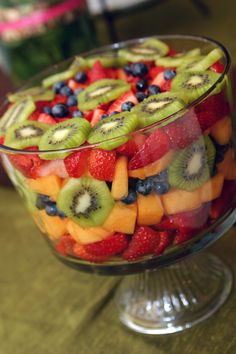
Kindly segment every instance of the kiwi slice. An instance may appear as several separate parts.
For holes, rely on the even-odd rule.
[[[90,125],[88,121],[84,119],[73,118],[63,122],[50,127],[41,138],[39,144],[39,150],[58,150],[63,149],[74,148],[78,147],[86,141],[90,129]],[[42,159],[49,160],[58,158],[61,159],[68,155],[70,152],[63,152],[65,153],[59,152],[58,153],[52,152],[54,153],[41,154],[40,156]]]
[[[98,56],[99,55],[95,55],[87,57],[86,60],[87,63],[90,68],[95,64],[95,62],[99,60],[105,68],[106,67],[120,67],[125,65],[128,61],[124,58],[118,56],[117,53],[113,52],[105,52]]]
[[[23,98],[27,97],[27,96],[32,98],[35,102],[38,101],[50,101],[54,99],[55,93],[51,90],[46,90],[45,88],[38,86],[40,87],[34,87],[24,90],[17,92],[13,94],[8,95],[8,100],[13,103],[23,99]]]
[[[182,65],[187,61],[189,60],[193,60],[199,58],[201,53],[199,48],[194,48],[196,49],[193,49],[184,53],[180,53],[175,55],[176,56],[169,56],[161,58],[159,58],[156,60],[156,64],[157,66],[170,67],[178,67]]]
[[[103,79],[97,81],[89,86],[84,90],[79,93],[78,98],[78,105],[81,111],[95,109],[98,105],[102,104],[107,103],[118,98],[122,94],[130,89],[131,86],[123,80],[107,79]]]
[[[183,189],[189,191],[195,190],[199,187],[210,178],[212,171],[214,163],[215,157],[215,149],[213,143],[209,137],[201,137],[198,141],[192,144],[185,149],[177,152],[174,159],[171,163],[168,170],[168,179],[171,186],[176,188]]]
[[[167,93],[162,93],[150,96],[134,107],[131,112],[136,113],[139,119],[139,126],[144,127],[154,123],[159,122],[171,115],[172,115],[185,107],[185,103],[182,96],[178,93],[174,93],[166,92]]]
[[[95,226],[102,225],[108,216],[114,205],[114,201],[108,188],[105,182],[96,180],[90,177],[82,177],[78,179],[71,178],[66,184],[60,191],[58,196],[57,203],[59,209],[81,226],[86,228]]]
[[[91,131],[88,140],[90,144],[100,143],[99,147],[105,150],[111,150],[123,144],[129,140],[128,134],[135,130],[138,124],[138,118],[135,113],[126,112],[122,112],[110,117],[104,119],[94,126]]]
[[[171,90],[173,91],[180,92],[187,98],[189,102],[191,102],[197,99],[213,86],[216,81],[218,80],[221,75],[216,73],[212,71],[192,71],[190,72],[184,72],[178,73],[172,82]]]
[[[168,53],[169,49],[169,47],[163,42],[157,39],[153,38],[149,39],[148,39],[141,43],[127,48],[120,49],[119,51],[119,55],[127,60],[131,62],[136,62],[144,60],[145,61],[151,61],[163,56],[164,56]]]
[[[220,49],[216,48],[217,49],[212,50],[208,55],[199,57],[200,58],[188,58],[189,60],[184,63],[184,64],[180,66],[178,70],[181,71],[181,70],[188,71],[204,71],[208,69],[209,67],[222,58],[223,54],[223,53]]]
[[[5,138],[5,145],[13,148],[20,149],[21,149],[32,146],[37,146],[41,138],[48,128],[48,124],[41,123],[33,121],[29,122],[28,120],[27,122],[23,122],[17,123],[12,126],[7,130]]]
[[[0,135],[5,135],[6,132],[8,128],[10,128],[13,124],[27,120],[28,118],[31,114],[36,108],[36,107],[32,98],[26,98],[22,100],[17,102],[10,106],[0,119]]]

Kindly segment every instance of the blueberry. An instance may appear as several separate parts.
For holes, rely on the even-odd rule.
[[[36,207],[40,210],[46,209],[45,208],[47,203],[50,202],[50,198],[49,197],[45,195],[40,194],[37,196],[36,203]]]
[[[83,118],[84,117],[83,112],[82,112],[78,110],[77,110],[73,112],[72,116],[75,118],[79,117],[77,118]]]
[[[148,88],[148,94],[150,95],[154,95],[160,93],[161,91],[160,87],[156,85],[150,85]]]
[[[47,106],[46,106],[43,108],[43,112],[50,115],[52,112],[51,107]]]
[[[215,163],[219,163],[223,161],[224,159],[224,151],[220,150],[218,150],[217,152],[216,150]]]
[[[142,91],[144,91],[147,87],[147,81],[145,79],[141,79],[136,82],[136,86],[137,90]]]
[[[158,175],[155,175],[151,177],[149,177],[152,181],[152,183],[162,182],[167,181],[168,175],[168,171],[166,170],[161,171]]]
[[[68,97],[67,102],[67,106],[72,107],[72,106],[76,106],[78,103],[77,98],[73,95],[72,95]]]
[[[87,76],[86,73],[82,72],[78,72],[75,77],[75,80],[79,83],[83,83],[87,80]]]
[[[147,65],[141,62],[137,62],[139,63],[135,63],[131,64],[132,75],[136,77],[141,77],[145,76],[148,72],[148,68]]]
[[[66,214],[63,212],[59,210],[57,210],[57,215],[62,219],[66,218]]]
[[[135,202],[137,198],[136,192],[132,190],[130,190],[127,197],[122,199],[122,202],[126,204],[131,204]]]
[[[173,79],[176,75],[176,71],[174,70],[165,70],[164,73],[164,78],[165,80],[169,80]]]
[[[45,210],[47,214],[47,215],[51,216],[55,216],[58,215],[58,211],[56,205],[56,203],[54,202],[50,202],[46,205]]]
[[[55,105],[52,107],[52,115],[57,118],[67,117],[69,113],[67,106],[64,104],[60,103]]]
[[[127,102],[124,102],[121,106],[122,111],[129,111],[133,108],[135,104],[134,103],[130,101],[125,101]]]
[[[128,64],[126,64],[123,69],[124,69],[125,73],[128,75],[132,75],[132,69],[130,65]]]
[[[79,88],[77,89],[76,89],[74,93],[76,94],[74,95],[77,95],[83,91],[85,89]]]
[[[137,92],[136,95],[137,100],[138,98],[138,102],[142,102],[144,99],[148,97],[145,93],[141,92]]]
[[[104,119],[110,116],[109,115],[109,114],[104,114],[99,118]]]
[[[72,95],[73,95],[73,91],[72,90],[69,86],[65,85],[67,86],[63,86],[60,91],[60,93],[62,96],[66,96],[68,97]]]
[[[214,165],[211,173],[211,177],[213,177],[217,174],[218,170],[217,172],[217,167],[218,166]]]
[[[153,183],[152,188],[152,190],[156,193],[160,195],[167,193],[170,189],[170,186],[168,182],[155,182],[157,183]]]
[[[66,86],[66,83],[64,81],[60,81],[56,83],[53,85],[53,90],[55,93],[59,93],[62,88],[62,87]]]
[[[136,191],[141,194],[146,196],[147,195],[151,193],[152,189],[152,182],[148,179],[144,179],[146,180],[139,180],[136,185]]]
[[[129,189],[137,190],[136,189],[136,185],[139,180],[140,179],[135,178],[131,178],[130,176],[128,183],[129,185]]]
[[[116,111],[113,111],[110,115],[111,116],[113,116],[121,112]]]

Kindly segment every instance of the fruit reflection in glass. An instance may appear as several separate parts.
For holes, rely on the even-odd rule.
[[[160,36],[117,44],[73,59],[54,67],[37,77],[19,91],[8,96],[8,100],[2,108],[2,117],[0,121],[1,148],[3,164],[14,184],[22,195],[31,214],[54,252],[63,262],[78,269],[106,274],[130,274],[144,272],[139,276],[129,277],[129,287],[123,283],[118,300],[121,320],[128,326],[137,331],[147,333],[170,333],[189,327],[207,317],[217,309],[228,296],[231,285],[231,274],[226,266],[215,257],[203,254],[200,261],[196,255],[189,260],[184,257],[195,253],[212,243],[231,227],[235,218],[235,189],[236,169],[232,122],[233,104],[230,83],[230,60],[227,50],[217,42],[205,38],[184,36]],[[202,283],[208,294],[196,294],[201,288]],[[201,266],[205,263],[208,270],[207,277]]]

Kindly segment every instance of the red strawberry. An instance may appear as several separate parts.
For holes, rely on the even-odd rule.
[[[235,201],[233,197],[235,195],[236,191],[236,182],[234,181],[225,181],[224,184],[221,196],[218,198],[212,201],[211,207],[210,214],[211,219],[214,221],[223,215],[229,208],[234,206],[235,208]]]
[[[43,108],[46,106],[49,106],[49,101],[38,101],[36,102],[35,103],[36,107],[38,111],[43,112]]]
[[[163,217],[159,223],[153,226],[154,228],[158,230],[162,230],[175,231],[177,228],[175,221],[174,223],[174,218],[173,218],[170,216],[163,216]]]
[[[35,111],[31,113],[30,118],[29,116],[28,120],[33,121],[37,121],[41,113],[39,110],[35,110]]]
[[[93,66],[87,73],[88,78],[90,83],[96,82],[96,81],[107,78],[106,70],[102,65],[100,61],[101,60],[97,60],[94,64]]]
[[[144,143],[146,139],[146,136],[143,134],[135,134],[130,140],[116,149],[116,151],[120,154],[124,155],[131,158],[131,157],[135,156],[134,155],[140,148]]]
[[[142,145],[138,151],[132,158],[129,163],[129,167],[128,168],[132,170],[135,169],[143,167],[159,159],[165,154],[166,154],[169,149],[170,144],[169,139],[167,135],[164,131],[163,129],[156,129],[146,140],[144,144]]]
[[[112,256],[118,254],[122,252],[127,248],[128,244],[128,240],[126,235],[121,233],[117,233],[113,235],[112,235],[105,239],[94,243],[88,244],[84,246],[85,251],[95,256]]]
[[[210,208],[209,204],[204,204],[203,206],[197,209],[186,212],[179,213],[172,215],[169,217],[171,221],[172,225],[175,225],[175,228],[181,230],[195,230],[200,228],[204,225],[205,225],[208,219]]]
[[[14,155],[9,155],[9,159],[14,167],[20,171],[25,177],[30,178],[37,178],[38,176],[38,171],[43,162],[39,157],[37,154],[28,155],[22,154],[16,154]],[[34,150],[33,147],[32,150]]]
[[[80,88],[82,89],[86,88],[86,84],[76,82],[74,79],[70,79],[68,82],[68,86],[74,91],[75,91]]]
[[[2,144],[4,144],[4,139],[5,141],[4,137],[0,137],[0,144],[4,145]]]
[[[83,111],[83,112],[85,119],[89,121],[90,122],[93,116],[93,111]]]
[[[95,149],[97,150],[92,150],[88,159],[88,169],[91,175],[95,178],[99,180],[112,181],[114,176],[116,161],[116,152],[114,151],[107,151],[99,149]]]
[[[59,103],[64,103],[64,104],[66,103],[68,98],[67,96],[63,96],[58,94],[59,95],[56,95],[51,103],[51,106],[53,106]]]
[[[167,56],[174,56],[178,53],[177,52],[174,48],[169,48],[169,52],[168,52]]]
[[[179,230],[181,231],[177,231],[177,232],[174,239],[174,244],[177,245],[178,245],[188,240],[194,236],[194,232],[193,231],[185,230]]]
[[[159,232],[155,231],[149,227],[147,226],[141,226],[136,229],[136,230],[130,242],[128,247],[123,254],[123,258],[129,261],[133,261],[141,257],[142,256],[153,253],[159,242],[160,241]]]
[[[76,242],[75,241],[69,234],[66,234],[61,237],[59,242],[56,246],[56,251],[62,255],[63,256],[65,256],[71,254],[73,250],[73,248]]]
[[[153,66],[155,67],[151,68],[148,74],[152,80],[160,73],[164,72],[166,69],[165,67],[159,66]]]
[[[162,92],[170,91],[171,90],[171,86],[172,80],[164,80],[166,81],[162,84],[161,88]]]
[[[38,122],[46,123],[47,124],[51,125],[55,125],[56,123],[55,119],[50,115],[45,113],[41,113],[38,118],[38,120],[37,118]]]
[[[90,150],[89,149],[85,149],[83,150],[77,151],[71,154],[64,159],[64,162],[66,170],[70,177],[78,178],[84,174],[86,170],[87,166],[88,159],[90,152]]]
[[[119,68],[121,69],[117,69],[117,79],[122,79],[120,80],[128,81],[128,76],[123,69]]]
[[[183,117],[164,127],[164,129],[170,140],[170,147],[174,149],[183,149],[195,141],[201,134],[202,133],[200,128],[199,123],[195,115],[192,111],[188,111]]]
[[[135,104],[139,103],[136,97],[133,93],[134,92],[130,91],[126,93],[125,93],[119,98],[112,103],[107,112],[107,114],[111,114],[112,112],[117,111],[121,112],[121,107],[123,103],[129,101],[134,103]]]
[[[157,256],[158,255],[162,254],[167,247],[172,243],[173,239],[173,233],[171,232],[166,231],[163,231],[159,232],[159,237],[160,239],[158,245],[155,247],[154,252]]]
[[[107,256],[96,256],[89,253],[85,250],[85,246],[81,245],[77,243],[73,246],[73,253],[77,256],[84,260],[91,262],[101,262],[109,259],[109,257]]]
[[[223,73],[225,68],[224,64],[219,61],[217,61],[217,62],[213,64],[210,68],[210,70],[211,70],[217,73]]]
[[[106,113],[103,109],[98,108],[94,110],[92,118],[90,123],[92,127],[97,124],[100,120],[102,115]]]
[[[65,165],[63,160],[54,160],[50,161],[44,161],[42,165],[39,167],[38,172],[38,176],[42,177],[44,176],[55,175],[61,178],[67,178],[68,176],[67,169],[66,171]]]
[[[106,77],[109,78],[113,79],[117,79],[117,70],[113,68],[107,68],[105,69],[106,75]]]
[[[155,78],[151,81],[150,85],[156,85],[160,87],[161,88],[162,86],[166,81],[164,77],[164,72],[159,72],[161,73],[158,73],[156,77],[153,77]]]

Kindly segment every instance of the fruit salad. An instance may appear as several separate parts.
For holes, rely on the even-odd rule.
[[[95,263],[116,262],[135,262],[147,258],[158,257],[185,242],[190,242],[226,215],[234,205],[236,172],[235,151],[232,140],[232,105],[224,50],[216,45],[209,46],[203,50],[197,46],[190,49],[176,47],[153,37],[82,57],[75,57],[66,69],[45,77],[39,84],[8,95],[8,105],[0,120],[0,137],[3,163],[13,182],[21,192],[36,223],[58,253],[63,257],[69,256],[76,260]]]

